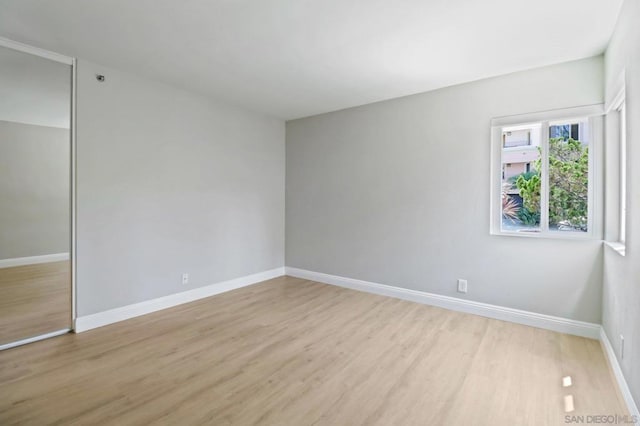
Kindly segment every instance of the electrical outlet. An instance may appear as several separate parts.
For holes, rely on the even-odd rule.
[[[621,333],[620,338],[620,355],[621,359],[624,359],[624,337]]]
[[[468,284],[467,280],[462,279],[458,279],[457,284],[457,291],[461,293],[467,293],[467,290]]]
[[[184,285],[188,283],[189,281],[189,274],[187,273],[183,273],[182,276],[182,284]]]

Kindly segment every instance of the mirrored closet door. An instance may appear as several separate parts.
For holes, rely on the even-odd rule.
[[[1,45],[0,46],[0,348],[4,349],[18,342],[23,342],[68,331],[71,326],[71,134],[72,65]]]

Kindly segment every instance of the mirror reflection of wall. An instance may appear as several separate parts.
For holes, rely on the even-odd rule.
[[[0,345],[70,328],[71,323],[70,234],[70,169],[71,65],[0,46]]]

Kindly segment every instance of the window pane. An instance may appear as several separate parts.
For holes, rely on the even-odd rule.
[[[540,199],[541,181],[540,177],[541,153],[540,147],[541,135],[540,125],[533,125],[503,128],[502,137],[502,231],[522,232],[538,232],[540,228]]]
[[[586,121],[578,121],[562,123],[550,123],[549,130],[549,230],[554,231],[575,231],[586,232],[588,228],[588,187],[589,143],[588,126]]]

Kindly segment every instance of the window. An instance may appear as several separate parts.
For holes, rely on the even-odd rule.
[[[592,237],[597,234],[594,229],[597,225],[594,216],[594,190],[596,186],[594,168],[594,152],[599,149],[602,106],[593,106],[518,117],[507,117],[493,120],[492,214],[491,233],[498,234],[557,237]]]
[[[622,254],[624,254],[624,246],[626,238],[626,226],[627,210],[626,197],[627,187],[626,183],[627,167],[626,114],[625,92],[624,85],[610,104],[607,123],[611,125],[612,131],[608,133],[608,137],[613,139],[609,148],[612,156],[615,162],[611,164],[612,170],[617,168],[617,176],[614,174],[607,177],[612,180],[611,186],[617,194],[617,205],[613,209],[617,208],[617,215],[612,211],[612,217],[617,216],[617,229],[612,232],[607,231],[607,240],[613,241],[617,243],[616,249]],[[618,187],[616,192],[615,190],[616,185]]]
[[[575,124],[562,124],[558,125],[550,126],[550,138],[561,138],[565,139],[572,138],[575,140],[580,140],[580,125],[573,123]]]

